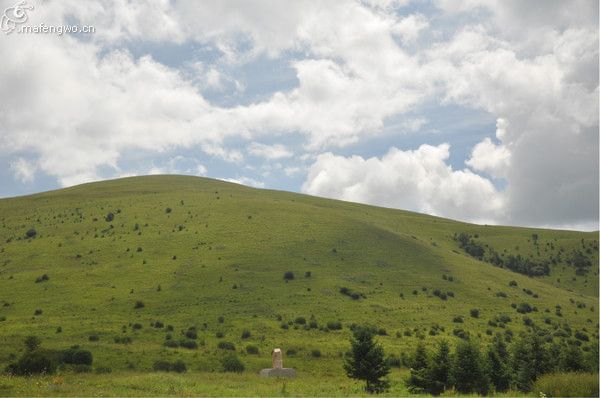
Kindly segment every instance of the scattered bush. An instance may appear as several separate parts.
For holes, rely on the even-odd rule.
[[[228,372],[241,373],[245,370],[245,366],[241,361],[236,355],[228,355],[223,357],[221,361],[222,369],[224,372]]]
[[[480,317],[479,316],[479,310],[477,309],[471,309],[470,312],[471,317],[476,318]]]
[[[327,328],[330,330],[341,330],[342,328],[342,323],[338,321],[329,321],[331,322],[327,322]]]
[[[283,277],[285,281],[286,280],[293,280],[294,278],[295,277],[293,272],[292,271],[289,271],[285,272]]]
[[[47,274],[43,274],[42,276],[36,278],[35,283],[39,283],[44,282],[49,280],[49,276]]]
[[[108,222],[112,222],[114,219],[114,214],[111,212],[109,212],[105,217],[105,221]]]
[[[34,229],[32,228],[28,230],[25,235],[26,235],[26,238],[33,238],[37,235],[37,231]]]
[[[143,301],[139,301],[139,300],[135,302],[134,309],[140,309],[145,307],[145,305]]]
[[[196,340],[197,338],[197,332],[195,328],[194,327],[190,327],[185,333],[185,337],[192,340]]]
[[[65,364],[84,365],[92,365],[93,359],[92,353],[87,350],[80,349],[76,346],[74,346],[69,349],[63,351],[62,360]]]
[[[88,337],[90,338],[88,338],[90,342],[95,342],[99,341],[99,336],[97,334],[93,334]]]
[[[306,319],[303,317],[297,317],[294,321],[295,324],[300,325],[305,325],[306,323]]]
[[[235,351],[235,346],[234,344],[230,342],[222,341],[223,342],[219,342],[217,346],[219,349]]]
[[[243,339],[247,339],[251,337],[251,332],[247,330],[244,330],[241,335],[242,340]]]
[[[246,345],[246,350],[247,354],[256,355],[260,354],[259,353],[259,350],[257,346],[253,345],[248,345],[247,347]]]
[[[463,323],[464,321],[463,317],[461,316],[456,316],[453,318],[453,322],[456,323]]]
[[[198,347],[198,345],[196,341],[192,340],[183,340],[179,342],[179,346],[183,348],[190,349],[197,349]]]
[[[311,356],[314,358],[320,358],[321,356],[321,351],[317,349],[313,349],[312,351],[311,349]]]

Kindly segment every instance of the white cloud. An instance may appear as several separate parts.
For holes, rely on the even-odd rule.
[[[259,181],[249,177],[241,176],[243,177],[237,178],[223,178],[220,180],[230,182],[242,185],[244,185],[256,188],[264,188],[265,186],[264,182]]]
[[[253,142],[248,146],[248,152],[253,155],[256,156],[271,160],[286,158],[293,156],[293,152],[291,151],[283,145],[279,144],[269,145]]]
[[[23,183],[29,183],[34,181],[37,168],[36,164],[27,160],[23,158],[18,158],[10,164],[10,168],[13,172],[15,178]]]
[[[228,144],[234,141],[239,149],[268,135],[300,134],[306,150],[317,152],[368,141],[384,132],[390,119],[397,120],[427,102],[459,105],[482,110],[498,118],[497,144],[488,137],[475,146],[467,163],[472,170],[449,170],[450,181],[485,192],[485,179],[472,172],[484,172],[506,180],[506,190],[499,194],[502,211],[494,204],[493,216],[498,221],[523,224],[579,225],[598,218],[598,1],[575,0],[572,4],[560,1],[476,0],[442,0],[435,2],[445,15],[436,19],[422,14],[400,15],[394,11],[407,2],[380,0],[321,2],[309,0],[287,3],[262,0],[205,2],[153,0],[146,2],[115,1],[110,3],[69,0],[37,4],[30,16],[31,23],[55,24],[73,20],[95,26],[98,33],[82,41],[73,36],[13,35],[0,41],[0,51],[5,55],[0,66],[0,87],[4,88],[0,105],[0,154],[34,153],[28,164],[68,185],[96,179],[108,169],[119,175],[122,154],[138,151],[160,154],[180,148],[199,147],[204,153],[239,165],[245,160],[242,153]],[[265,99],[226,108],[214,105],[203,96],[203,91],[243,90],[245,84],[228,75],[220,66],[254,61],[261,56],[287,59],[298,75],[296,88],[274,91]],[[181,70],[161,64],[150,56],[134,58],[124,48],[147,42],[191,44],[221,52],[216,63],[202,64],[191,77]],[[458,210],[459,199],[439,195],[447,204],[438,203],[417,189],[437,214],[473,218]],[[301,150],[294,148],[253,148],[267,157]],[[468,23],[457,28],[442,23],[457,16]],[[11,167],[21,181],[34,177],[15,166]],[[421,125],[405,126],[418,135]],[[321,156],[315,164],[327,164]],[[374,158],[363,161],[377,164]]]
[[[437,146],[423,145],[413,151],[403,151],[392,147],[387,154],[380,158],[375,157],[366,159],[359,156],[346,157],[334,155],[330,153],[321,154],[311,167],[306,181],[302,188],[303,192],[314,195],[412,210],[470,221],[490,223],[502,216],[504,204],[502,194],[498,192],[490,181],[467,170],[453,170],[446,162],[449,156],[449,145],[444,144]]]

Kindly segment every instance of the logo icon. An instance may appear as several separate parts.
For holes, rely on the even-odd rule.
[[[15,30],[18,25],[25,23],[28,19],[27,10],[33,10],[35,6],[28,5],[26,1],[22,1],[15,4],[14,6],[6,8],[0,20],[0,29],[7,34],[11,33]]]

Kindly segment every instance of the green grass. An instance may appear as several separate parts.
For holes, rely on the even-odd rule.
[[[531,278],[481,262],[465,254],[451,236],[466,231],[498,251],[545,259],[562,248],[565,252],[597,245],[597,233],[474,225],[420,214],[275,191],[259,190],[214,180],[179,176],[148,176],[100,182],[30,196],[0,200],[0,320],[0,369],[22,353],[24,336],[40,335],[43,347],[61,349],[77,344],[93,352],[95,366],[111,366],[113,375],[65,376],[84,384],[123,379],[123,385],[114,395],[137,395],[137,386],[128,390],[125,380],[130,372],[152,380],[157,389],[142,394],[167,395],[159,380],[171,380],[182,389],[203,377],[231,381],[231,388],[213,393],[238,395],[247,390],[243,383],[250,383],[258,395],[278,395],[277,388],[255,376],[261,368],[270,366],[270,350],[275,347],[283,348],[285,366],[296,367],[300,378],[286,385],[288,389],[305,384],[307,391],[290,390],[290,395],[356,394],[355,384],[343,377],[342,355],[348,348],[349,324],[369,322],[387,331],[387,336],[378,337],[388,354],[412,353],[419,333],[429,345],[441,338],[457,341],[451,332],[457,327],[468,331],[484,345],[491,340],[485,330],[504,331],[486,324],[498,314],[508,314],[513,320],[507,325],[515,334],[527,328],[511,304],[526,302],[539,310],[526,315],[545,329],[569,325],[572,331],[586,329],[591,342],[598,339],[598,252],[594,249],[589,255],[594,265],[586,276],[576,276],[573,267],[563,262],[552,266],[550,276]],[[218,342],[232,341],[247,368],[242,376],[211,373],[220,370]],[[165,328],[150,327],[155,320],[174,327],[173,340],[190,327],[198,328],[198,350],[165,348]],[[192,375],[147,374],[158,359],[185,361]],[[280,326],[299,317],[314,318],[320,327],[331,321],[340,321],[344,327],[338,331],[306,330],[293,324],[284,330]],[[367,296],[356,301],[338,292],[342,286]],[[434,288],[455,293],[445,301],[431,295]],[[427,334],[434,323],[444,327],[445,332],[435,337]],[[259,355],[246,355],[243,348],[250,343],[259,347]],[[131,337],[131,345],[115,344],[114,337]],[[530,237],[539,234],[540,257]],[[285,271],[293,271],[295,278],[287,282],[283,278]],[[38,233],[33,239],[24,238],[31,227]],[[451,322],[459,314],[466,320],[462,325]],[[480,309],[478,319],[468,315],[472,308]],[[555,305],[561,305],[563,317],[555,316]],[[243,329],[252,332],[248,340],[241,337]],[[1,389],[9,381],[0,377],[0,395],[4,395]],[[530,289],[540,297],[527,296],[523,289]],[[104,220],[109,211],[115,215],[111,223]],[[310,355],[315,348],[321,351],[319,359]],[[144,308],[134,309],[135,301],[143,301]],[[291,348],[298,352],[292,357],[284,355]],[[50,280],[35,283],[45,273]],[[412,337],[400,336],[406,330],[412,330]],[[454,277],[452,282],[442,279],[442,274]],[[88,341],[91,334],[99,336],[98,341]],[[507,294],[505,298],[495,296],[499,291]],[[350,390],[332,387],[339,383]],[[10,395],[28,395],[15,390]],[[141,330],[130,327],[139,322]],[[211,396],[212,391],[196,391]],[[508,287],[512,279],[518,286]]]
[[[554,373],[542,376],[534,385],[533,391],[543,393],[549,397],[599,397],[598,374],[584,373]]]

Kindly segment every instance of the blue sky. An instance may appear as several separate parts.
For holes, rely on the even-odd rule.
[[[598,3],[593,1],[538,1],[378,0],[322,2],[307,0],[288,2],[262,0],[205,2],[180,1],[30,1],[27,22],[15,24],[15,32],[0,32],[0,50],[9,56],[0,65],[0,197],[33,193],[96,180],[157,173],[197,175],[228,180],[252,186],[279,189],[422,212],[474,222],[598,230]],[[51,25],[93,26],[95,32],[60,35],[21,33],[22,26]],[[0,8],[10,18],[14,2],[0,0]]]

